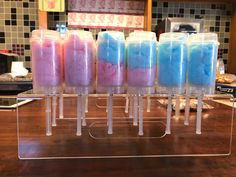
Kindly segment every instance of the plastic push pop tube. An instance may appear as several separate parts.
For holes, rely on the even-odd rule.
[[[149,87],[154,86],[155,77],[156,73],[156,41],[145,38],[145,39],[133,37],[129,37],[127,40],[128,45],[127,43],[128,73],[128,85],[132,87]]]
[[[53,96],[52,99],[52,126],[56,126],[57,125],[56,122],[56,117],[57,103],[57,96]]]
[[[215,89],[216,66],[218,47],[219,44],[217,40],[217,34],[213,33],[201,33],[190,36],[188,42],[188,51],[189,55],[188,60],[188,82],[190,94],[195,93],[199,93],[199,90],[202,90],[203,94],[213,94]]]
[[[93,85],[94,76],[93,71],[94,73],[94,55],[95,57],[94,41],[91,32],[75,30],[76,31],[68,31],[64,41],[64,60],[65,76],[65,80],[66,90],[74,89],[76,92],[77,88],[85,87],[89,87]]]
[[[190,36],[188,42],[188,87],[190,94],[197,94],[198,100],[197,111],[196,130],[196,134],[201,134],[202,104],[203,104],[202,99],[204,94],[213,94],[215,89],[216,66],[217,55],[218,51],[218,44],[219,46],[217,34],[213,33],[200,33]]]
[[[108,122],[108,134],[113,134],[112,121],[112,111],[113,113],[112,108],[112,104],[113,106],[112,100],[112,96],[113,95],[109,94],[108,99],[108,113],[107,114],[108,118],[107,116]]]
[[[98,47],[97,51],[98,59],[98,72],[97,76],[98,82],[98,86],[105,87],[123,86],[124,82],[125,70],[125,43],[124,34],[120,32],[114,31],[108,31],[104,32],[100,32],[98,35]]]
[[[158,75],[158,86],[164,88],[167,94],[170,90],[173,94],[176,93],[182,93],[184,90],[186,78],[186,74],[187,54],[187,50],[186,43],[187,35],[183,33],[164,33],[160,35],[160,38],[158,46]]]
[[[51,100],[50,96],[46,96],[46,101],[45,99],[46,105],[46,134],[47,136],[51,136],[52,135],[52,131],[51,116]]]
[[[81,136],[82,134],[82,130],[80,129],[82,129],[81,125],[82,117],[82,108],[81,110],[82,104],[82,97],[83,96],[79,95],[77,97],[77,129],[76,134],[77,136]]]
[[[52,94],[57,93],[61,90],[60,89],[62,82],[62,58],[60,34],[58,32],[49,30],[34,30],[32,33],[31,41],[32,57],[32,64],[33,84],[33,88],[35,93],[39,92],[40,93]]]

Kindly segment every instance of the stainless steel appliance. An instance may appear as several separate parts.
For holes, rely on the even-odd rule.
[[[157,39],[158,39],[160,34],[166,32],[185,32],[190,34],[195,33],[203,32],[204,28],[204,23],[203,19],[199,19],[183,18],[169,18],[169,17],[164,19],[157,25],[156,30]]]

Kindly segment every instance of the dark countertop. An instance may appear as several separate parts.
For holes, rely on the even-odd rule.
[[[15,95],[21,92],[23,92],[32,89],[32,74],[30,73],[25,77],[18,77],[12,78],[10,74],[6,73],[1,75],[0,76],[0,94],[9,95],[7,94],[14,95]]]
[[[4,73],[6,74],[1,74],[0,77],[0,82],[32,82],[32,73],[27,74],[27,76],[23,77],[17,77],[13,78],[9,73]]]
[[[216,157],[175,157],[153,158],[136,158],[92,159],[68,159],[46,160],[19,160],[17,156],[17,146],[16,123],[16,112],[1,112],[0,117],[1,122],[0,127],[0,176],[33,176],[41,177],[39,176],[56,177],[75,177],[80,176],[99,177],[103,176],[105,177],[109,176],[116,177],[142,177],[140,176],[149,177],[236,177],[236,131],[233,132],[232,154],[230,156]],[[34,118],[36,115],[32,108],[37,108],[38,112],[43,109],[41,104],[35,103],[33,102],[24,112],[28,118]],[[101,111],[99,112],[89,112],[97,116],[106,113]],[[225,114],[225,112],[221,112],[221,114]],[[42,113],[38,114],[42,116]],[[223,128],[224,126],[219,127]]]

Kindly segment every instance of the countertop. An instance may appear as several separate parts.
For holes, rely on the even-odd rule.
[[[0,77],[0,82],[32,82],[32,73],[27,74],[25,77],[17,77],[13,78],[9,73],[4,73],[6,74],[1,74]]]
[[[0,117],[1,122],[0,127],[0,176],[22,176],[38,177],[42,176],[53,177],[76,177],[80,176],[99,177],[103,176],[106,177],[132,177],[130,176],[139,177],[143,176],[146,177],[220,177],[236,177],[236,131],[233,132],[232,154],[230,156],[206,157],[174,157],[152,158],[115,158],[101,159],[103,158],[95,159],[66,159],[44,160],[19,160],[17,156],[17,146],[16,123],[16,112],[1,112]],[[29,104],[29,108],[25,108],[24,112],[28,118],[34,118],[37,114],[32,110],[37,109],[38,115],[43,115],[44,106],[38,103],[34,102]],[[90,112],[90,114],[97,116],[105,114],[105,108],[102,112],[101,108],[99,112]],[[226,112],[219,112],[223,115]],[[41,142],[34,142],[36,145]],[[152,110],[150,114],[154,114]],[[220,128],[224,128],[223,124]],[[28,152],[30,149],[26,149]]]

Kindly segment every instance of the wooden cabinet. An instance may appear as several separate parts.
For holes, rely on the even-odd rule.
[[[224,3],[236,3],[236,0],[199,0],[198,2],[200,2],[204,3],[208,2],[219,3],[223,2]],[[165,1],[171,2],[197,2],[196,0],[168,0]],[[166,0],[160,0],[160,1],[164,1]]]
[[[231,26],[230,41],[229,52],[229,56],[227,66],[229,74],[230,73],[236,74],[236,4],[233,5],[233,10],[231,22]]]
[[[40,29],[47,29],[48,27],[48,23],[47,12],[38,10],[38,14],[39,26]]]
[[[145,15],[144,13],[145,19],[144,17],[145,21],[145,28],[144,26],[145,30],[150,31],[151,31],[152,16],[152,0],[146,0]]]
[[[145,24],[144,22],[144,30],[151,31],[152,15],[152,0],[139,0],[142,1],[146,1],[145,5],[144,20]],[[48,25],[47,12],[38,10],[39,20],[39,28],[43,28],[47,29],[48,27]]]

